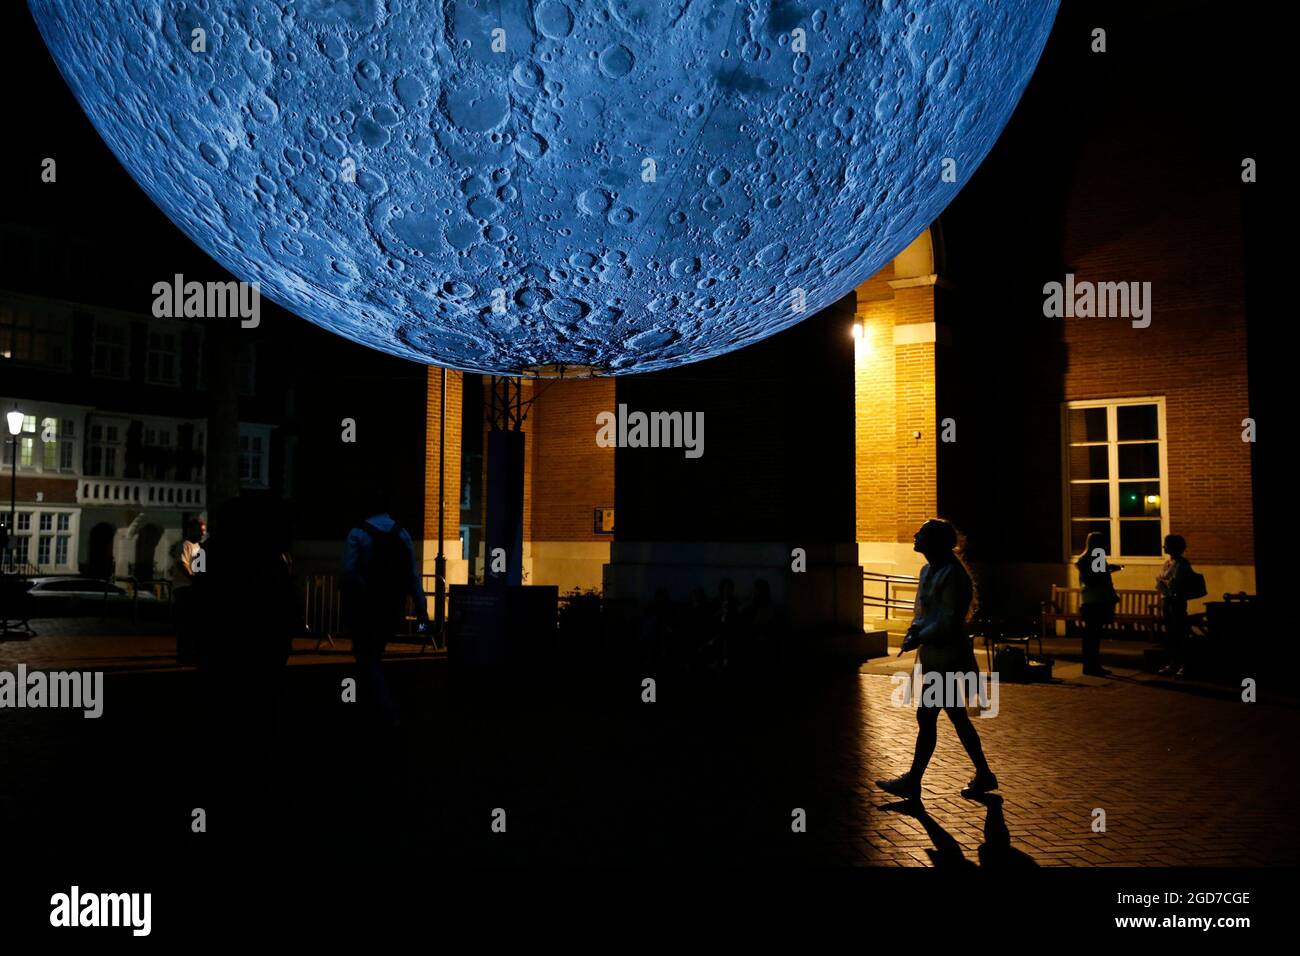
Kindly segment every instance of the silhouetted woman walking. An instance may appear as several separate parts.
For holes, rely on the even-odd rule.
[[[925,683],[939,678],[945,688],[965,683],[948,679],[948,674],[978,676],[978,667],[966,626],[974,595],[970,574],[957,555],[958,535],[952,524],[939,518],[926,521],[914,536],[914,549],[926,558],[926,565],[921,569],[913,619],[902,649],[920,648],[918,656]],[[875,781],[882,790],[908,800],[920,797],[922,777],[937,744],[937,723],[941,710],[946,712],[977,772],[968,785],[968,791],[980,793],[998,789],[997,779],[989,767],[978,734],[968,714],[965,700],[942,700],[942,706],[928,704],[926,694],[917,703],[918,732],[911,769],[899,778]]]

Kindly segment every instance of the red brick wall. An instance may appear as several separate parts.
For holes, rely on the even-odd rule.
[[[43,503],[54,504],[76,504],[77,481],[73,479],[48,476],[23,476],[20,472],[17,478],[16,491],[16,499],[19,503],[26,502],[34,502],[38,491],[44,494]],[[0,478],[0,490],[3,490],[3,503],[1,507],[7,519],[10,477],[6,468]]]
[[[459,536],[460,509],[461,439],[463,395],[463,377],[461,371],[447,370],[447,406],[444,510],[444,540],[454,540]],[[440,368],[429,367],[427,377],[425,458],[424,540],[434,541],[437,537],[439,461],[439,411],[441,403]]]
[[[855,364],[856,442],[856,532],[858,541],[907,542],[923,521],[937,514],[937,437],[934,341],[894,344],[894,327],[934,322],[934,286],[926,285],[892,289],[888,283],[895,276],[892,262],[856,290],[858,319],[865,329],[857,348]]]
[[[1252,564],[1253,560],[1250,445],[1241,440],[1242,421],[1248,413],[1246,342],[1241,226],[1235,196],[1179,182],[1175,170],[1167,193],[1141,196],[1079,187],[1069,213],[1064,257],[1077,280],[1152,282],[1152,319],[1149,328],[1136,329],[1123,319],[1063,319],[1066,352],[1065,399],[1071,400],[1163,395],[1166,401],[1168,474],[1167,499],[1170,531],[1188,538],[1190,556],[1200,563]],[[1119,155],[1090,157],[1110,181],[1125,181],[1132,164]]]
[[[614,505],[614,448],[600,448],[596,443],[596,415],[603,411],[616,412],[613,378],[534,383],[536,398],[529,413],[531,482],[529,539],[541,541],[609,541],[611,536],[593,533],[593,508]]]

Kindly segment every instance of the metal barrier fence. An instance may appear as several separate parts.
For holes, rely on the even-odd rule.
[[[333,646],[333,636],[341,632],[341,596],[336,575],[311,575],[301,579],[300,586],[302,590],[304,623],[310,635],[317,639],[317,647],[326,640]]]
[[[302,577],[299,582],[305,625],[310,635],[316,639],[318,648],[324,641],[334,646],[334,637],[342,634],[343,626],[341,610],[344,599],[337,574],[319,574]],[[422,574],[422,584],[426,594],[426,609],[430,620],[434,619],[433,603],[436,599],[436,574]],[[414,636],[416,617],[408,601],[407,626],[407,636]]]

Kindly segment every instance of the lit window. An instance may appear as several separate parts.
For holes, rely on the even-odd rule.
[[[1088,533],[1100,532],[1107,554],[1115,558],[1160,557],[1167,520],[1163,400],[1142,400],[1070,403],[1066,410],[1068,547],[1071,555],[1082,554]]]
[[[52,418],[44,418],[42,422],[41,440],[42,450],[42,470],[51,471],[57,470],[59,454],[59,420]]]
[[[59,435],[59,451],[58,470],[65,472],[73,471],[75,467],[75,426],[73,420],[62,420]]]
[[[53,313],[35,313],[22,309],[6,308],[0,309],[0,358],[24,364],[47,367],[62,368],[67,366],[67,342],[68,324],[66,315]]]

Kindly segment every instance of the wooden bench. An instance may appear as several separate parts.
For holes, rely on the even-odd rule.
[[[1120,601],[1115,608],[1114,623],[1107,627],[1112,630],[1122,629],[1150,633],[1153,637],[1163,632],[1163,616],[1161,596],[1156,589],[1115,589]],[[1068,623],[1082,620],[1080,609],[1081,588],[1052,585],[1050,601],[1043,602],[1041,616],[1041,633],[1043,637],[1054,635],[1056,623],[1062,621]]]

